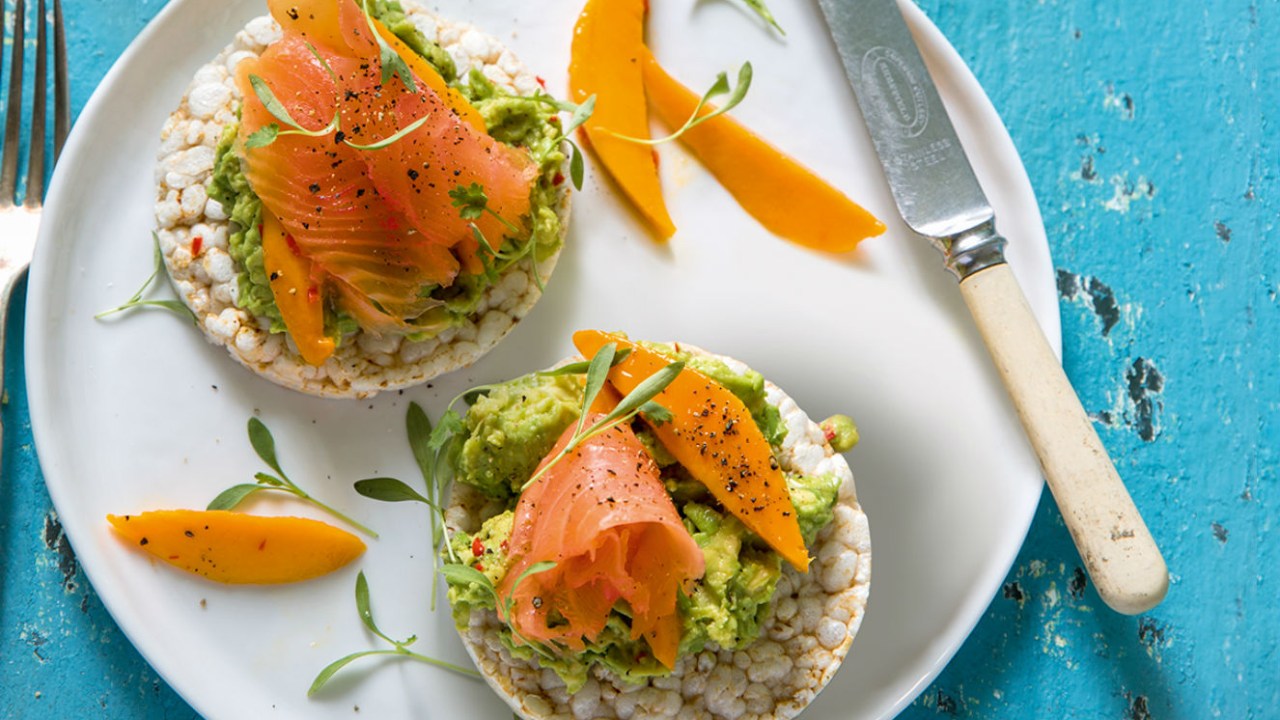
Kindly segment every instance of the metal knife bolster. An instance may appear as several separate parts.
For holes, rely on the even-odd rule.
[[[944,257],[946,269],[961,281],[980,271],[1006,262],[1004,251],[1007,241],[994,229],[994,221],[989,221],[979,226],[951,236],[927,238]]]

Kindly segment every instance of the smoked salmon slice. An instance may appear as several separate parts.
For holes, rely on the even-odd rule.
[[[677,593],[704,574],[704,554],[687,531],[660,479],[658,467],[629,426],[623,424],[582,443],[521,494],[509,543],[512,562],[498,591],[513,600],[509,623],[526,641],[555,642],[580,651],[603,630],[610,611],[620,599],[630,610],[632,639],[645,638],[655,659],[671,669],[675,662],[683,624],[677,609]],[[532,564],[553,561],[554,568],[518,579]],[[555,457],[573,436],[570,427],[547,458]],[[602,415],[587,418],[587,427]]]
[[[517,226],[529,210],[530,192],[539,169],[527,152],[498,142],[461,116],[433,88],[441,83],[415,80],[412,92],[398,75],[383,83],[379,47],[359,6],[352,0],[270,0],[270,11],[283,30],[283,38],[269,46],[258,59],[244,61],[237,69],[237,82],[243,96],[240,136],[242,141],[264,126],[279,122],[254,92],[249,75],[261,78],[299,126],[314,132],[326,128],[337,114],[338,128],[318,136],[283,134],[267,146],[244,149],[244,173],[255,193],[312,262],[323,287],[337,295],[338,306],[354,316],[365,330],[377,333],[415,329],[411,321],[441,303],[429,297],[433,288],[451,285],[460,271],[478,273],[481,267],[469,221],[462,218],[447,193],[460,185],[481,184],[492,210]],[[500,245],[505,227],[488,213],[474,221],[492,245]],[[425,117],[422,125],[383,148],[357,149],[348,144],[371,145],[392,137]],[[420,73],[430,69],[423,63],[414,63]]]

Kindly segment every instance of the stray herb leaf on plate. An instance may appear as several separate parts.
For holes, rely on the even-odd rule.
[[[237,484],[218,494],[206,508],[212,510],[231,510],[249,497],[258,492],[272,491],[290,494],[321,509],[373,538],[378,538],[377,533],[343,513],[315,498],[296,485],[281,468],[277,458],[274,437],[264,423],[256,417],[250,417],[247,426],[248,437],[255,452],[279,477],[262,472],[255,473],[256,485]]]
[[[392,649],[380,649],[359,651],[346,655],[327,665],[320,671],[308,690],[307,695],[311,696],[322,689],[339,671],[354,661],[364,657],[377,656],[402,656],[470,677],[479,678],[480,674],[474,670],[414,652],[407,648],[417,640],[417,635],[411,635],[403,641],[394,640],[379,629],[373,618],[368,582],[362,570],[357,576],[355,591],[356,607],[362,623],[371,633],[392,645]]]
[[[160,247],[158,235],[152,231],[154,248],[153,259],[153,271],[140,288],[124,303],[114,308],[96,314],[94,319],[101,319],[111,315],[139,307],[160,307],[188,319],[194,324],[198,321],[195,313],[183,303],[177,300],[141,300],[142,296],[155,280],[159,277],[163,267],[163,256]]]

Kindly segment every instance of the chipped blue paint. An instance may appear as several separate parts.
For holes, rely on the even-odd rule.
[[[1280,211],[1277,148],[1272,136],[1280,106],[1280,54],[1272,40],[1280,29],[1280,3],[1243,0],[1155,4],[1074,0],[920,1],[968,61],[1008,124],[1039,198],[1054,255],[1061,301],[1065,367],[1168,557],[1174,580],[1168,601],[1144,617],[1124,618],[1105,609],[1087,581],[1059,514],[1046,497],[1016,563],[976,631],[941,676],[903,713],[903,718],[1115,718],[1119,719],[1270,718],[1280,713],[1277,598],[1280,544],[1268,539],[1280,519],[1276,488],[1280,446],[1280,259],[1275,227]],[[72,561],[40,479],[26,418],[19,301],[7,335],[4,469],[0,477],[0,673],[0,705],[6,718],[190,718],[195,715],[153,672],[120,634]],[[74,68],[73,105],[80,108],[108,67],[162,2],[66,3]]]

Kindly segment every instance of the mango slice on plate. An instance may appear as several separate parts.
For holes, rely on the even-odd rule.
[[[886,227],[871,214],[828,183],[726,114],[705,121],[682,134],[679,139],[748,213],[774,234],[806,247],[836,253],[851,251],[863,239],[883,233]],[[643,79],[650,107],[663,123],[674,129],[683,125],[697,107],[700,96],[671,77],[646,48],[642,56]],[[715,106],[708,104],[698,114],[703,116],[715,111]]]
[[[622,139],[618,135],[639,138],[649,138],[648,114],[640,65],[646,52],[643,41],[646,0],[588,0],[576,24],[572,42],[569,87],[574,102],[582,103],[592,95],[597,97],[594,114],[582,127],[592,149],[608,173],[660,240],[667,240],[676,230],[662,195],[654,150],[649,146]]]
[[[324,575],[346,565],[364,552],[365,544],[353,534],[319,521],[300,517],[257,516],[227,511],[163,510],[123,516],[108,515],[107,519],[119,534],[136,547],[174,566],[218,582],[233,584],[275,584],[296,582]]]

